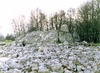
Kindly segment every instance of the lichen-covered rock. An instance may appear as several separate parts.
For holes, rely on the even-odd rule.
[[[61,27],[60,31],[61,29],[61,31],[69,33],[69,30],[67,25],[65,24],[64,23]]]
[[[40,31],[35,31],[31,33],[26,34],[26,36],[22,38],[23,37],[20,37],[16,39],[18,43],[19,42],[21,45],[21,42],[26,41],[24,42],[28,44],[29,43],[33,43],[34,42],[38,43],[42,41],[45,43],[56,43],[58,39],[58,31],[57,30],[53,30],[51,31],[42,31],[44,32]],[[66,31],[67,31],[69,32],[62,31],[60,33],[60,38],[61,42],[63,42],[67,41],[68,43],[72,43],[73,41],[72,37],[68,30],[66,28]],[[64,29],[65,30],[65,26]],[[62,27],[62,29],[63,29],[63,28]]]

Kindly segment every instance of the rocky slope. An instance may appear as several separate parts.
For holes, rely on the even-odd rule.
[[[81,45],[75,46],[70,46],[66,43],[62,44],[52,44],[46,43],[48,44],[38,43],[36,44],[32,43],[34,44],[29,44],[24,47],[20,46],[14,46],[16,45],[8,46],[10,45],[2,46],[0,48],[0,73],[100,73],[100,47],[86,47]]]
[[[36,31],[29,33],[27,33],[24,37],[23,35],[17,38],[16,41],[20,43],[20,42],[25,41],[27,43],[35,43],[33,42],[38,43],[42,41],[46,43],[57,43],[58,37],[58,31],[57,30],[53,30],[51,31]],[[71,34],[68,32],[61,31],[59,34],[59,38],[62,43],[66,41],[70,43],[74,42],[73,41]]]

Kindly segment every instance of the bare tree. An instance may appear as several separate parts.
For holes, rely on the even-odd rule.
[[[54,31],[54,29],[58,30],[58,41],[60,44],[59,33],[62,25],[66,23],[66,18],[65,14],[66,14],[64,10],[60,10],[59,12],[54,13],[54,15],[50,17],[50,20],[49,21],[51,29],[53,29]]]
[[[69,10],[68,8],[67,14],[68,22],[67,26],[68,24],[69,31],[72,35],[74,31],[75,22],[74,24],[75,13],[75,9],[74,8],[70,8]]]
[[[50,30],[54,30],[54,20],[52,19],[54,19],[52,15],[49,20],[49,22],[50,26],[49,24]]]
[[[36,11],[31,11],[30,24],[28,26],[30,31],[31,28],[31,32],[32,31],[36,30],[34,31],[38,30],[43,31],[46,29],[47,31],[49,26],[48,25],[48,20],[46,14],[41,11],[42,10],[36,9]]]
[[[31,14],[29,22],[28,29],[30,31],[39,30],[39,15],[41,11],[42,10],[36,9],[36,11],[31,11]]]
[[[25,27],[26,27],[25,23],[26,25],[25,16],[21,15],[23,16],[21,16],[17,19],[13,19],[12,22],[13,30],[16,37],[21,35],[25,35],[26,30]]]

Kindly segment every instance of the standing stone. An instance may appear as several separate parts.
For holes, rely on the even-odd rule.
[[[73,41],[73,39],[71,33],[70,33],[67,25],[65,24],[61,26],[60,34],[60,38],[59,36],[61,42],[65,42],[66,41],[70,43],[74,42]]]
[[[61,30],[60,31],[69,33],[69,30],[67,25],[65,24],[61,26]]]

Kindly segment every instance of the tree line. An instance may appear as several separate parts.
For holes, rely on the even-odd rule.
[[[100,1],[98,0],[92,0],[90,1],[89,1],[83,4],[76,10],[73,8],[69,8],[67,12],[66,12],[63,10],[61,10],[52,14],[49,16],[47,15],[39,9],[38,8],[34,11],[31,11],[30,19],[29,19],[27,24],[27,21],[26,23],[25,16],[20,16],[19,18],[15,19],[12,20],[13,30],[16,37],[22,35],[22,34],[25,35],[27,33],[34,31],[45,31],[56,30],[60,31],[61,26],[65,24],[68,26],[69,31],[72,35],[73,38],[75,38],[75,35],[79,37],[80,41],[84,41],[84,40],[88,42],[92,42],[96,43],[100,41]],[[77,34],[77,35],[75,34],[76,32]]]

